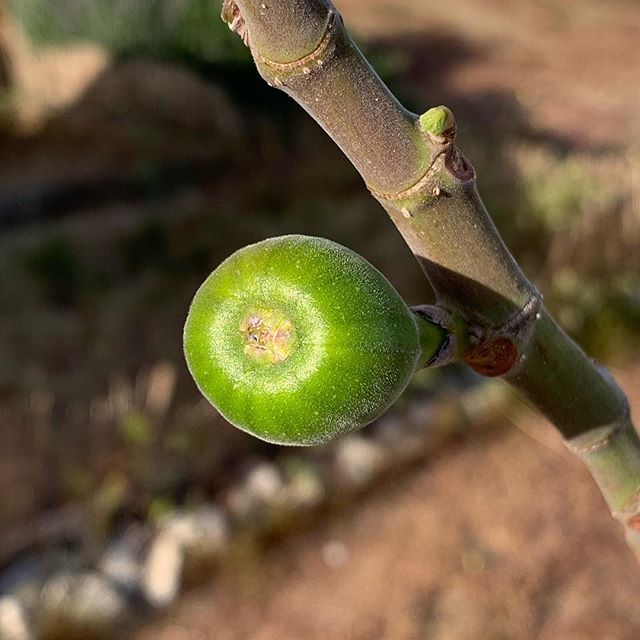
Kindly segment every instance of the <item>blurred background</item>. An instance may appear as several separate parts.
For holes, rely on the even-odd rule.
[[[410,304],[431,301],[431,293],[407,248],[352,167],[319,128],[291,100],[261,82],[242,43],[219,20],[220,0],[0,0],[0,638],[274,639],[637,639],[640,635],[640,572],[585,470],[567,454],[551,427],[498,385],[486,384],[462,368],[422,373],[390,414],[360,434],[323,449],[282,451],[231,429],[197,393],[183,363],[180,332],[196,288],[221,260],[243,245],[274,235],[301,233],[325,236],[355,249],[386,274]],[[636,0],[341,0],[337,7],[371,62],[407,107],[419,113],[438,103],[453,108],[460,127],[459,142],[479,173],[479,189],[500,231],[562,325],[590,354],[608,364],[639,407],[640,287],[640,8]]]

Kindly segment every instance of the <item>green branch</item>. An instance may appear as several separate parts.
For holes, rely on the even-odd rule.
[[[501,239],[478,194],[474,169],[455,145],[456,122],[447,107],[436,107],[419,116],[408,111],[400,104],[369,65],[351,39],[333,5],[325,0],[226,0],[222,16],[248,44],[259,72],[269,84],[280,88],[301,104],[335,141],[359,171],[372,194],[386,210],[418,260],[435,292],[442,312],[459,318],[468,331],[455,350],[476,371],[488,376],[502,376],[533,402],[560,430],[570,448],[586,461],[613,513],[625,526],[630,544],[639,551],[640,442],[629,417],[628,403],[611,376],[586,357],[543,309],[541,296],[523,273]]]

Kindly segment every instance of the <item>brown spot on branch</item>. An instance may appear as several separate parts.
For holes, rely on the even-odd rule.
[[[509,338],[505,336],[498,336],[475,349],[465,357],[465,362],[480,374],[489,377],[494,377],[503,375],[512,369],[516,363],[518,358],[518,351],[513,341]]]
[[[635,531],[636,531],[640,532],[640,514],[634,514],[634,515],[627,519],[627,526]]]

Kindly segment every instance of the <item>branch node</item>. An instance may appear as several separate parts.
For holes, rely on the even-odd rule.
[[[460,182],[469,182],[475,180],[476,174],[472,166],[466,159],[459,149],[451,143],[447,143],[439,149],[425,173],[410,187],[396,192],[380,192],[367,184],[368,189],[375,198],[389,202],[396,202],[417,196],[425,192],[436,198],[442,195],[448,198],[451,194],[442,189],[439,185],[432,186],[435,178],[444,168]]]
[[[611,442],[626,426],[622,421],[613,425],[601,427],[598,438],[592,441],[587,445],[576,445],[568,441],[567,446],[575,453],[579,455],[586,455],[594,453],[608,446]]]
[[[533,292],[526,304],[518,311],[514,313],[500,329],[501,333],[509,335],[517,342],[526,342],[533,332],[536,322],[542,318],[542,312],[543,298],[537,290],[533,288]]]
[[[577,455],[583,457],[597,452],[611,445],[612,441],[618,437],[623,435],[631,423],[631,410],[627,399],[608,371],[596,363],[593,363],[600,369],[606,377],[611,379],[612,383],[612,388],[616,390],[620,404],[619,410],[620,414],[617,420],[611,424],[607,424],[592,428],[588,433],[579,435],[570,440],[565,441],[566,446]]]
[[[310,75],[314,66],[321,67],[324,63],[324,58],[332,42],[332,37],[335,32],[334,27],[337,18],[339,18],[339,14],[332,8],[327,15],[327,22],[321,39],[317,47],[310,53],[294,61],[282,63],[273,61],[259,53],[255,48],[251,50],[255,60],[275,74],[285,74],[290,77],[301,73],[304,75]],[[274,76],[274,83],[278,77]]]
[[[395,192],[382,192],[376,191],[372,186],[366,185],[371,194],[379,200],[384,200],[390,202],[401,201],[419,195],[422,191],[431,187],[433,180],[438,173],[444,166],[444,150],[434,157],[431,164],[423,175],[418,180],[418,181],[408,188]]]

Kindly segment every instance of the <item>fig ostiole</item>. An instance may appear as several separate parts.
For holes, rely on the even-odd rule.
[[[268,442],[287,445],[310,445],[322,443],[372,422],[398,398],[416,370],[436,353],[444,341],[444,330],[413,314],[387,279],[361,256],[334,242],[321,238],[293,235],[265,240],[237,251],[221,264],[200,287],[191,305],[184,331],[184,348],[188,367],[202,393],[230,423]]]

